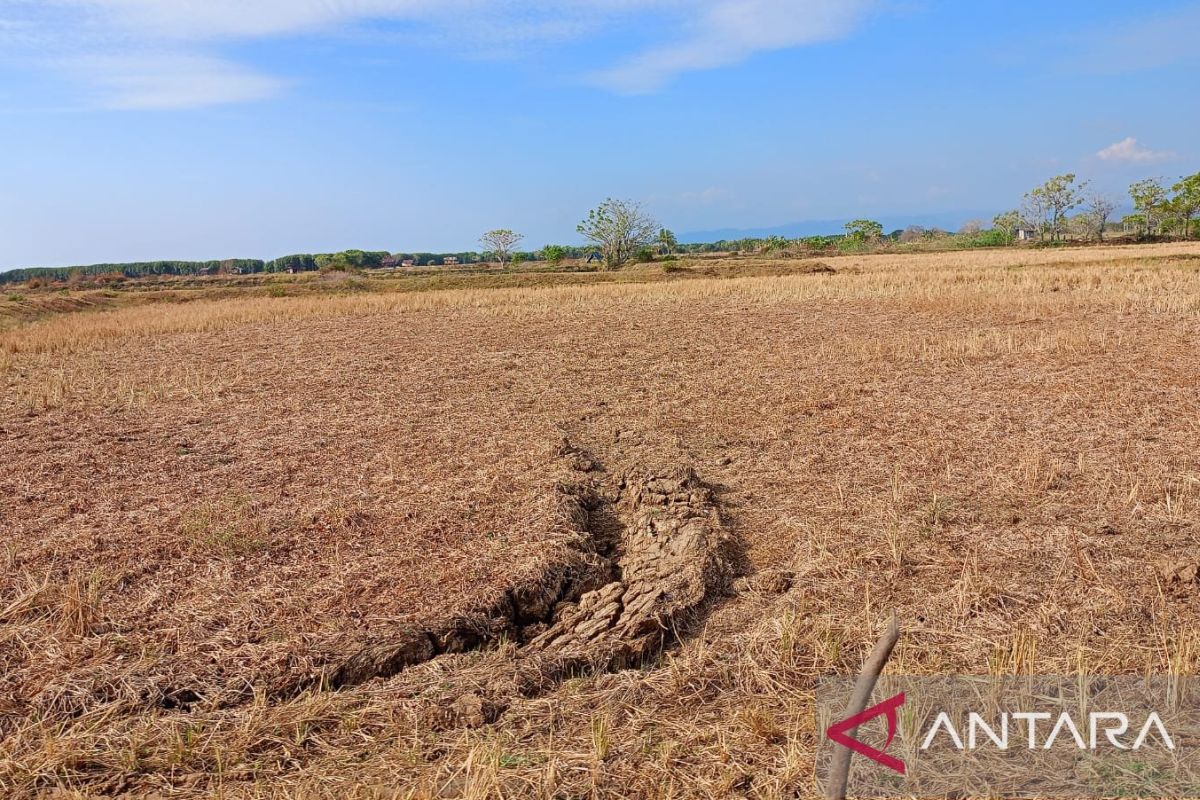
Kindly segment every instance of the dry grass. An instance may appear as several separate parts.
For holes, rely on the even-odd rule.
[[[1194,673],[1199,655],[1195,581],[1160,569],[1162,561],[1193,561],[1200,533],[1200,247],[1170,246],[830,259],[837,273],[737,279],[705,276],[648,284],[220,300],[51,317],[0,333],[0,526],[0,791],[16,797],[50,789],[195,797],[778,797],[813,794],[813,682],[821,675],[853,671],[892,607],[908,629],[890,669],[910,673]],[[612,472],[645,464],[686,463],[714,487],[728,528],[743,547],[745,579],[676,650],[642,669],[579,677],[524,695],[511,691],[517,644],[438,659],[354,688],[281,694],[277,688],[346,649],[387,637],[399,624],[465,611],[544,569],[563,537],[553,502],[564,435]],[[480,701],[504,704],[492,720],[452,712]],[[736,263],[694,265],[737,274]]]

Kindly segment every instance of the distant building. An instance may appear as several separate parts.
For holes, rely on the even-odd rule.
[[[411,267],[415,266],[415,259],[405,259],[401,261],[400,266],[405,267]]]
[[[459,259],[454,256],[448,256],[443,258],[443,264],[447,266],[459,264]]]
[[[1015,238],[1019,241],[1033,241],[1036,237],[1036,232],[1034,229],[1026,227],[1017,227],[1014,232]]]

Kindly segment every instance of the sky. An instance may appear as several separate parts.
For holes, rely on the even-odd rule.
[[[1200,2],[1085,0],[479,0],[0,0],[0,269],[159,259],[260,258],[352,248],[398,252],[472,250],[483,231],[503,226],[525,234],[524,248],[577,241],[576,224],[605,197],[635,199],[675,232],[768,227],[808,220],[989,213],[1017,206],[1023,193],[1056,173],[1075,172],[1118,200],[1138,177],[1176,178],[1200,170],[1200,46]]]

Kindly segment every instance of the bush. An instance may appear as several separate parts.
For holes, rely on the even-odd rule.
[[[1006,231],[998,229],[990,229],[970,235],[961,236],[961,244],[966,247],[1001,247],[1009,245],[1013,242],[1014,237]]]
[[[319,272],[327,275],[331,273],[340,273],[350,275],[357,275],[362,273],[362,270],[344,261],[335,259],[322,264],[319,268]]]
[[[566,248],[558,245],[546,245],[542,251],[542,258],[548,264],[553,267],[557,267],[566,256],[567,252]]]
[[[635,260],[639,263],[652,263],[655,259],[655,255],[653,249],[649,247],[644,247],[637,250],[635,254]]]
[[[842,237],[826,236],[811,236],[797,239],[795,243],[799,248],[802,253],[821,254],[825,254],[837,249]]]

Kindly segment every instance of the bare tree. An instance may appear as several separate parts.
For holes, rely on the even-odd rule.
[[[982,220],[976,219],[966,221],[959,230],[959,234],[966,235],[974,235],[980,233],[983,228],[983,224]]]
[[[1115,202],[1105,195],[1098,193],[1091,193],[1085,203],[1083,213],[1089,224],[1089,236],[1099,241],[1103,242],[1108,221],[1116,208]]]
[[[1019,210],[1019,216],[1037,230],[1040,239],[1045,239],[1049,228],[1047,220],[1047,206],[1042,196],[1031,193],[1025,195]]]
[[[1083,212],[1067,218],[1064,225],[1064,230],[1074,238],[1085,241],[1093,239],[1095,235],[1095,231],[1092,219],[1087,212]]]
[[[487,252],[491,252],[502,265],[508,260],[513,249],[523,240],[524,236],[507,229],[496,229],[483,234],[479,240]]]
[[[646,247],[656,240],[661,227],[643,208],[641,204],[631,201],[614,200],[609,197],[598,207],[589,212],[587,217],[577,228],[579,233],[599,247],[603,256],[606,269],[618,269],[632,259],[639,249]]]

